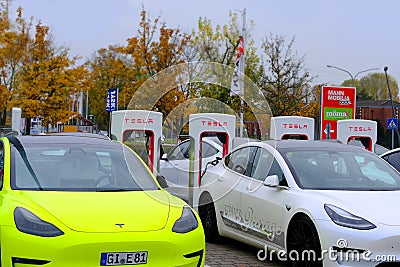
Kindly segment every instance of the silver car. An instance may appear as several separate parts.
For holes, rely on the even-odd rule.
[[[166,179],[168,186],[167,190],[172,194],[177,196],[186,201],[188,201],[189,189],[189,176],[190,158],[189,160],[190,152],[190,140],[188,139],[175,146],[168,154],[164,154],[161,158],[160,165],[160,175]],[[207,163],[216,159],[216,157],[222,157],[222,145],[217,137],[205,137],[202,141],[202,149],[201,153],[202,171],[205,168]]]

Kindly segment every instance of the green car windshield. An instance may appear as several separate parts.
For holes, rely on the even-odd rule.
[[[21,190],[40,190],[63,191],[130,191],[157,190],[159,189],[152,176],[142,162],[130,149],[123,145],[110,142],[110,145],[70,144],[43,143],[25,144],[13,144],[11,152],[11,185],[12,189]]]
[[[367,151],[358,152],[352,151],[322,150],[317,150],[310,148],[309,150],[305,149],[299,151],[288,149],[283,153],[295,177],[297,183],[301,188],[308,189],[347,190],[379,191],[384,190],[400,190],[400,174],[386,162],[374,154]]]

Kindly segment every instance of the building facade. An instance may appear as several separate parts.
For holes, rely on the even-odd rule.
[[[397,118],[400,107],[400,103],[393,100],[394,112],[394,116],[393,113],[392,106],[390,100],[358,100],[356,103],[356,108],[355,119],[361,119],[372,120],[377,121],[378,125],[378,144],[388,147],[390,146],[392,135],[392,131],[387,129],[387,119],[392,118]],[[395,142],[398,143],[398,138],[395,133]]]

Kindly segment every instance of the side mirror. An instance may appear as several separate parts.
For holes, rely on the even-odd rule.
[[[156,175],[156,179],[158,183],[159,183],[162,188],[168,188],[168,185],[166,180],[164,176],[160,175]]]
[[[279,185],[279,179],[277,175],[269,175],[271,176],[267,176],[263,183],[264,186],[273,187],[277,188]]]
[[[165,152],[161,157],[160,159],[166,161],[168,161],[167,155]]]

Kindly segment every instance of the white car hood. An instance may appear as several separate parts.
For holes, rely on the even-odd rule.
[[[327,204],[334,205],[347,211],[357,216],[359,216],[370,221],[375,224],[379,223],[387,225],[395,225],[400,226],[400,213],[398,212],[396,207],[400,201],[400,191],[336,191],[332,190],[322,191],[318,191],[310,190],[320,199],[321,199]]]

